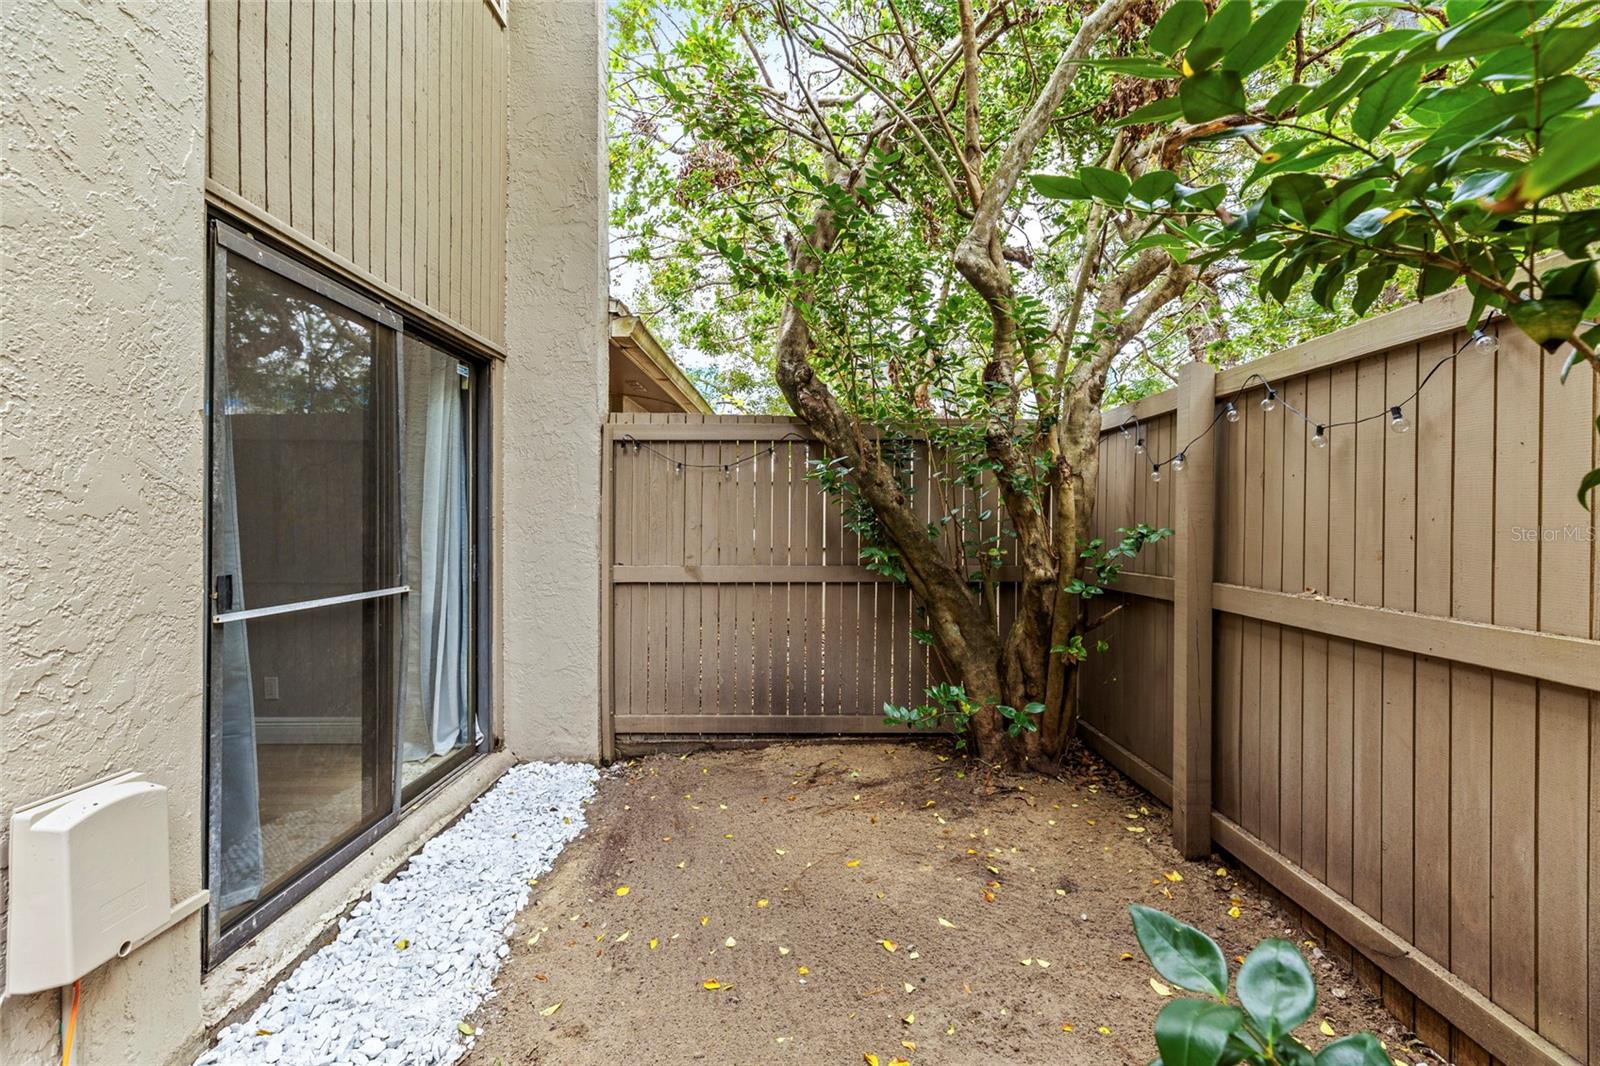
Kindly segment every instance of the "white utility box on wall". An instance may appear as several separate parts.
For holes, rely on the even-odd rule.
[[[128,771],[17,809],[11,816],[7,953],[7,991],[11,994],[31,993],[68,985],[169,923],[170,903],[167,789]]]

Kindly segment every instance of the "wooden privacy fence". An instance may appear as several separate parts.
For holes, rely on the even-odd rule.
[[[1562,387],[1560,362],[1506,327],[1496,349],[1467,345],[1403,408],[1412,430],[1394,433],[1385,413],[1465,341],[1466,303],[1451,294],[1221,373],[1188,367],[1177,389],[1105,415],[1097,522],[1102,531],[1165,514],[1170,481],[1172,554],[1123,587],[1128,608],[1109,624],[1110,654],[1092,662],[1086,684],[1085,733],[1113,761],[1172,806],[1183,850],[1203,855],[1213,839],[1382,970],[1388,1002],[1455,1061],[1600,1062],[1600,640],[1594,518],[1576,501],[1576,484],[1597,461],[1592,425],[1600,406],[1593,374],[1580,370]],[[1230,398],[1241,415],[1189,449],[1186,469],[1151,483],[1149,461],[1117,427],[1137,416],[1158,458],[1198,434]],[[1329,431],[1326,448],[1311,447],[1313,429],[1280,406],[1266,413],[1255,373],[1271,381],[1280,398],[1324,424],[1380,413],[1378,419]]]
[[[613,414],[605,427],[603,534],[607,568],[605,701],[613,735],[632,737],[715,734],[854,734],[892,732],[883,725],[882,704],[919,702],[925,688],[942,676],[930,650],[913,635],[926,626],[907,588],[859,564],[860,539],[846,528],[841,506],[807,476],[807,462],[823,458],[822,448],[796,419],[686,414]],[[955,506],[997,509],[983,525],[986,533],[998,532],[998,509],[991,498],[967,500],[959,487],[934,488],[924,447],[908,456],[916,497],[930,510],[937,491]],[[1012,594],[1003,586],[998,597],[1000,612],[1007,611]]]
[[[1176,843],[1192,856],[1219,844],[1335,936],[1383,985],[1388,1004],[1456,1062],[1600,1063],[1600,623],[1596,525],[1574,492],[1596,457],[1592,428],[1600,399],[1587,369],[1558,384],[1559,361],[1506,328],[1496,349],[1468,345],[1404,405],[1411,432],[1392,432],[1386,413],[1464,342],[1465,297],[1450,294],[1219,374],[1199,364],[1184,369],[1179,388],[1105,414],[1099,473],[1098,536],[1142,521],[1177,532],[1139,557],[1112,597],[1127,604],[1102,630],[1111,651],[1091,658],[1084,688],[1084,735],[1115,764],[1173,807]],[[917,701],[938,670],[912,632],[923,626],[907,591],[858,565],[858,543],[804,469],[821,448],[791,419],[618,415],[605,426],[606,692],[609,743],[619,736],[880,732],[882,703]],[[1377,419],[1329,430],[1327,448],[1312,447],[1312,429],[1282,406],[1263,412],[1255,374],[1271,381],[1280,399],[1327,425],[1377,413]],[[1150,480],[1150,463],[1196,437],[1231,399],[1241,415],[1188,448],[1186,468]],[[925,451],[912,456],[911,479],[930,514],[938,486]],[[991,500],[961,500],[946,503],[998,511]]]

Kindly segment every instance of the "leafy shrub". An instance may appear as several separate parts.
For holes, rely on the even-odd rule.
[[[1291,1033],[1312,1016],[1318,997],[1310,969],[1292,942],[1281,939],[1265,939],[1247,955],[1233,984],[1239,1007],[1229,1001],[1229,969],[1221,948],[1203,932],[1160,911],[1136,904],[1129,907],[1138,943],[1156,970],[1173,985],[1207,998],[1176,998],[1164,1006],[1155,1020],[1155,1040],[1161,1055],[1151,1066],[1233,1066],[1242,1062],[1251,1066],[1393,1066],[1379,1039],[1366,1031],[1333,1040],[1314,1053]]]

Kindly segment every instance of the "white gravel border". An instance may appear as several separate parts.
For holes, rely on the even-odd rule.
[[[247,1020],[227,1028],[194,1066],[323,1066],[431,1066],[455,1062],[473,1042],[457,1028],[482,1001],[510,948],[505,944],[516,914],[528,901],[531,879],[544,875],[563,847],[584,828],[583,803],[594,794],[597,770],[584,764],[528,763],[512,767],[459,821],[427,843],[391,881],[377,884],[342,923],[335,940],[302,963]]]

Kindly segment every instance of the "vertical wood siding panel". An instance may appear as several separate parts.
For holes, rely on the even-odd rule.
[[[353,93],[352,104],[352,191],[350,237],[350,258],[362,269],[370,269],[371,128],[372,116],[371,102],[372,20],[371,5],[363,2],[353,6],[352,70]]]
[[[289,79],[287,103],[289,108],[289,211],[285,216],[296,229],[307,235],[314,235],[314,213],[316,150],[315,138],[316,74],[316,0],[290,0]]]
[[[240,4],[238,43],[239,180],[238,192],[252,203],[266,205],[267,171],[267,125],[266,110],[268,17],[266,4],[252,3]]]
[[[438,96],[435,75],[438,45],[437,22],[437,4],[421,3],[417,7],[416,29],[417,37],[410,60],[412,73],[418,90],[413,105],[416,138],[411,153],[413,237],[416,260],[413,271],[413,284],[421,296],[431,306],[438,307],[433,206],[436,187],[437,127],[435,111]]]
[[[1327,878],[1329,776],[1328,769],[1328,696],[1329,642],[1321,634],[1303,633],[1303,781],[1304,829],[1302,837],[1306,868],[1321,879]],[[1305,587],[1325,596],[1329,587],[1329,449],[1306,446],[1305,561],[1301,579]],[[1331,378],[1327,371],[1309,376],[1305,409],[1323,425],[1330,419]]]
[[[418,131],[416,123],[417,102],[422,90],[417,78],[416,54],[420,37],[418,24],[422,14],[420,6],[412,0],[405,0],[400,11],[402,30],[400,66],[401,94],[401,140],[400,275],[402,288],[409,293],[418,293],[418,252],[416,244],[415,222],[416,200],[418,193],[417,168],[417,151]]]
[[[335,3],[323,0],[313,4],[312,32],[313,70],[311,129],[312,153],[312,236],[326,247],[335,247],[334,226],[334,188],[337,165],[337,129],[334,67]]]
[[[387,269],[387,198],[389,194],[388,139],[388,58],[389,8],[385,3],[374,0],[368,6],[371,28],[369,83],[370,138],[369,180],[370,198],[368,205],[369,269],[376,277],[385,278]]]
[[[398,286],[402,281],[400,269],[401,255],[399,220],[405,180],[401,164],[402,155],[401,132],[402,108],[401,91],[402,29],[398,0],[386,0],[388,31],[387,37],[385,86],[387,99],[385,111],[386,131],[386,164],[390,178],[385,201],[385,281]]]
[[[238,0],[215,0],[208,8],[208,175],[223,186],[238,192],[240,185],[240,136],[241,16]]]
[[[1354,648],[1348,641],[1329,639],[1327,672],[1328,792],[1328,884],[1347,898],[1353,898],[1354,796]],[[1326,452],[1329,474],[1329,597],[1353,600],[1355,592],[1357,438],[1350,429],[1331,430]],[[1333,370],[1330,386],[1330,422],[1347,422],[1356,414],[1356,367],[1346,363]]]
[[[1259,684],[1259,761],[1261,839],[1277,850],[1281,845],[1281,759],[1282,707],[1281,684],[1282,662],[1282,630],[1276,625],[1261,626],[1261,660]],[[1266,421],[1261,462],[1263,473],[1263,502],[1261,587],[1271,591],[1282,591],[1283,546],[1285,517],[1285,435],[1301,425],[1298,418],[1281,406],[1278,414]]]
[[[292,29],[291,18],[297,5],[287,0],[277,0],[266,5],[266,66],[265,113],[266,119],[265,208],[270,213],[293,224],[291,185],[291,60],[290,53]]]
[[[343,254],[353,258],[353,213],[354,89],[353,37],[354,25],[354,0],[335,0],[334,15],[334,171],[333,246]]]

